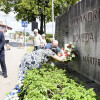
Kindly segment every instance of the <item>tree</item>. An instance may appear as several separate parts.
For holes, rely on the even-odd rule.
[[[38,19],[39,17],[40,23],[41,21],[40,30],[40,34],[42,34],[43,33],[43,24],[44,26],[45,27],[45,23],[52,21],[52,0],[1,0],[0,3],[1,8],[0,9],[6,13],[7,14],[12,11],[14,11],[15,14],[16,12],[16,19],[19,20],[20,20],[20,19],[24,21],[27,20],[29,22],[35,21],[37,17]],[[70,6],[75,4],[75,3],[80,0],[53,0],[54,2],[54,17],[58,16],[66,11]],[[44,31],[45,29],[44,27]]]
[[[29,32],[26,32],[26,36],[30,36]]]

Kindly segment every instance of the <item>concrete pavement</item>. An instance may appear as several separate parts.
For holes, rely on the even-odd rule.
[[[2,75],[1,65],[0,68],[0,100],[4,100],[6,93],[10,92],[15,86],[16,85],[18,80],[17,81],[18,77],[18,72],[19,66],[22,56],[24,56],[25,52],[26,54],[27,52],[26,48],[19,48],[18,46],[14,46],[14,42],[16,45],[16,41],[10,41],[13,42],[13,45],[9,47],[11,47],[11,50],[5,50],[5,59],[7,70],[8,77],[6,78],[5,79]]]

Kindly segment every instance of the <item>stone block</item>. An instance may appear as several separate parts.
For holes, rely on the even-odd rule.
[[[60,44],[59,45],[60,47],[63,46],[64,43],[69,42],[75,42],[76,46],[76,48],[78,51],[79,55],[77,60],[69,63],[68,66],[80,73],[84,75],[98,83],[100,83],[100,48],[100,0],[82,0],[82,1],[75,5],[70,8],[69,9],[66,13],[60,16],[56,21],[56,37]]]

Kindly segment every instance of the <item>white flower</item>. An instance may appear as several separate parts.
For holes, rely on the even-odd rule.
[[[72,60],[72,57],[69,57],[70,60]]]
[[[18,80],[18,83],[21,84],[22,83],[21,80]]]
[[[74,43],[73,45],[71,45],[72,48],[76,48],[75,47]]]
[[[21,76],[18,80],[18,83],[22,82],[21,81]]]
[[[24,84],[20,83],[19,86],[19,88]]]
[[[17,90],[13,89],[12,91],[13,93],[17,93]]]
[[[14,98],[10,99],[13,100],[17,100]]]
[[[68,49],[69,52],[73,51],[71,50],[73,49]]]
[[[25,99],[28,100],[28,98]]]
[[[65,51],[61,50],[62,53]]]
[[[75,57],[75,54],[72,54],[72,57]]]
[[[71,41],[69,44],[73,44]]]
[[[59,58],[63,59],[65,58],[65,54],[62,54],[64,55]]]
[[[69,51],[68,54],[71,54]]]
[[[12,96],[10,95],[8,96],[10,100],[12,99]]]
[[[66,50],[70,49],[66,47],[70,44],[64,44],[64,49]]]
[[[66,47],[65,50],[66,50],[70,49]]]
[[[68,46],[69,44],[67,42],[65,45],[64,43],[64,48]]]
[[[54,64],[55,63],[51,62],[51,66],[54,66]]]
[[[19,96],[16,94],[13,96],[16,98]]]
[[[62,61],[66,61],[66,57],[64,56],[61,57]]]
[[[19,100],[19,97],[16,97],[15,100]]]

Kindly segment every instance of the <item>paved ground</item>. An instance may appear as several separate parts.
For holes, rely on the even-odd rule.
[[[26,48],[20,48],[18,47],[18,43],[14,41],[11,41],[10,46],[11,44],[11,50],[6,50],[5,53],[6,66],[7,66],[8,77],[7,78],[3,78],[1,68],[0,66],[0,100],[4,100],[6,93],[10,92],[14,87],[16,85],[18,76],[18,70],[20,62],[20,61],[22,57],[26,52],[27,51]]]

